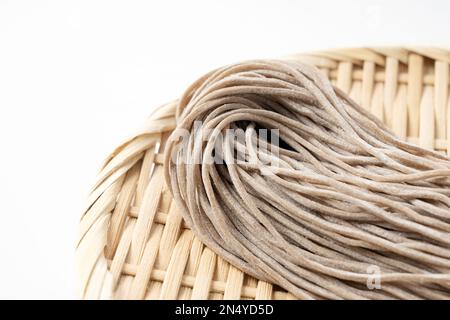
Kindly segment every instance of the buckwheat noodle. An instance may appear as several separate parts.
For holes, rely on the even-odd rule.
[[[450,299],[450,157],[400,141],[378,120],[336,88],[315,67],[290,61],[258,60],[223,67],[207,74],[194,83],[180,99],[177,110],[177,127],[166,145],[165,166],[166,180],[187,224],[206,245],[226,260],[251,275],[278,285],[302,299]],[[241,133],[241,139],[233,139],[225,133],[231,130]],[[275,130],[276,135],[270,137],[260,134],[261,129]]]

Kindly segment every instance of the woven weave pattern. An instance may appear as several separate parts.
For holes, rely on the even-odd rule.
[[[175,126],[175,103],[170,103],[156,110],[137,134],[116,149],[104,164],[93,189],[81,221],[77,258],[82,295],[86,298],[177,299],[286,299],[295,298],[283,290],[266,282],[256,280],[224,261],[201,243],[184,224],[163,179],[162,161],[165,142]],[[450,52],[437,49],[426,49],[379,48],[375,49],[350,49],[291,56],[287,59],[296,59],[316,65],[328,76],[335,85],[347,93],[359,104],[380,118],[401,138],[423,147],[449,153],[450,146],[450,102],[448,97]]]

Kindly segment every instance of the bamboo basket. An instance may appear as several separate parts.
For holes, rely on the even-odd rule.
[[[83,298],[93,299],[295,299],[293,295],[275,285],[255,279],[232,266],[202,244],[184,224],[163,178],[162,164],[165,142],[175,126],[175,103],[169,103],[156,110],[148,119],[143,128],[117,148],[106,160],[98,176],[81,219],[76,255],[80,279],[80,291]],[[400,138],[423,147],[450,153],[450,122],[449,79],[450,51],[432,48],[361,48],[317,52],[286,57],[317,65],[335,85],[347,93],[358,103],[384,121]]]

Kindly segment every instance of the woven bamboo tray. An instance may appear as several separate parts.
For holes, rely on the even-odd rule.
[[[162,162],[165,142],[175,126],[175,103],[170,103],[156,110],[138,133],[117,148],[105,161],[81,219],[79,238],[76,255],[80,279],[81,297],[91,299],[107,298],[120,299],[294,299],[293,295],[274,285],[248,276],[222,259],[202,244],[184,224],[163,178]],[[347,93],[358,103],[379,117],[401,138],[424,147],[450,153],[450,125],[449,74],[450,51],[431,48],[360,48],[292,55],[286,59],[296,59],[316,65],[328,76],[335,85]]]

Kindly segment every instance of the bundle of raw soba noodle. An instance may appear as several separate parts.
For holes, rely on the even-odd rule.
[[[205,244],[226,260],[255,277],[277,284],[302,299],[421,299],[450,299],[450,157],[400,141],[377,119],[352,101],[335,87],[314,67],[296,62],[260,60],[227,66],[207,74],[192,85],[180,100],[177,111],[177,127],[167,145],[165,162],[166,180],[187,223]],[[226,132],[240,132],[236,139]],[[266,128],[271,134],[260,134]]]

